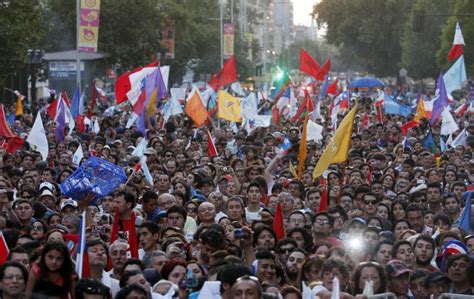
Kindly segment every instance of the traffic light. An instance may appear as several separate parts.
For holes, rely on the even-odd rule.
[[[415,11],[414,24],[413,32],[422,32],[423,30],[425,19],[425,11],[420,10],[416,10],[418,11]]]

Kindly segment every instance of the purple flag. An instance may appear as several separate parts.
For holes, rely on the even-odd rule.
[[[60,142],[64,141],[64,137],[65,119],[65,109],[64,102],[61,98],[60,101],[57,113],[56,122],[56,142]]]
[[[437,82],[436,98],[433,104],[432,114],[430,122],[431,125],[440,117],[443,111],[448,105],[448,98],[442,72],[441,72]]]

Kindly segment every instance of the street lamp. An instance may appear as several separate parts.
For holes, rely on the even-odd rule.
[[[27,64],[32,66],[31,67],[31,90],[30,88],[31,96],[29,102],[30,106],[32,104],[31,103],[36,101],[37,97],[36,96],[36,91],[37,69],[37,65],[41,63],[41,61],[43,54],[42,50],[38,49],[28,49],[27,52]]]

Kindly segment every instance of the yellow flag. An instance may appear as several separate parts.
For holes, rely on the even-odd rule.
[[[157,95],[158,90],[156,89],[151,93],[150,98],[150,99],[146,108],[146,117],[147,119],[151,116],[157,113],[156,105]]]
[[[308,113],[306,113],[306,115],[304,119],[304,123],[303,127],[302,136],[299,148],[298,162],[297,171],[298,178],[301,178],[303,173],[306,159],[307,155],[307,148],[306,150],[307,142],[307,129],[308,117]]]
[[[23,109],[22,100],[23,96],[22,95],[18,93],[17,96],[16,109],[15,114],[16,116],[23,115]]]
[[[327,170],[330,164],[339,163],[346,161],[348,157],[348,153],[352,134],[354,120],[357,110],[357,101],[354,106],[348,114],[344,118],[337,129],[334,135],[322,154],[317,163],[313,172],[313,179],[317,178],[324,173],[323,172]]]
[[[296,171],[292,162],[290,160],[289,163],[290,172],[296,180],[297,177],[298,178]]]
[[[230,94],[222,90],[218,91],[218,117],[230,121],[237,122],[241,122],[241,112],[240,101],[238,98],[234,97]]]
[[[426,117],[425,109],[424,107],[424,103],[421,97],[419,99],[416,113],[414,117],[414,121],[419,122],[421,119],[422,118]]]

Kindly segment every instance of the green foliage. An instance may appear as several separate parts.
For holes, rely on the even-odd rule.
[[[9,76],[15,74],[17,70],[23,67],[26,63],[27,50],[38,46],[38,42],[43,32],[38,30],[42,15],[41,11],[39,7],[32,5],[32,0],[18,0],[12,1],[5,5],[4,0],[0,2],[0,35],[0,66],[0,85],[2,85]]]
[[[408,70],[409,76],[415,79],[420,79],[430,77],[436,78],[439,73],[439,69],[435,62],[436,60],[436,51],[440,48],[442,27],[446,24],[447,17],[441,16],[429,16],[429,14],[435,14],[446,13],[450,11],[450,1],[438,0],[416,0],[406,23],[401,40],[402,49],[401,66]],[[414,32],[415,11],[421,11],[427,14],[425,18],[424,24],[421,32]]]
[[[348,66],[355,65],[362,65],[368,71],[380,76],[393,75],[398,71],[398,64],[401,58],[400,39],[404,25],[413,4],[411,0],[387,0],[383,1],[373,0],[323,0],[314,6],[313,12],[319,22],[327,25],[327,41],[341,48],[342,62]]]
[[[438,65],[446,71],[451,66],[453,62],[449,63],[447,60],[447,55],[452,45],[456,23],[459,20],[466,45],[464,48],[464,53],[467,73],[471,75],[474,71],[474,61],[469,58],[474,57],[474,16],[454,16],[449,18],[442,31],[441,46],[436,55]],[[456,0],[452,12],[453,14],[474,13],[474,1]]]

